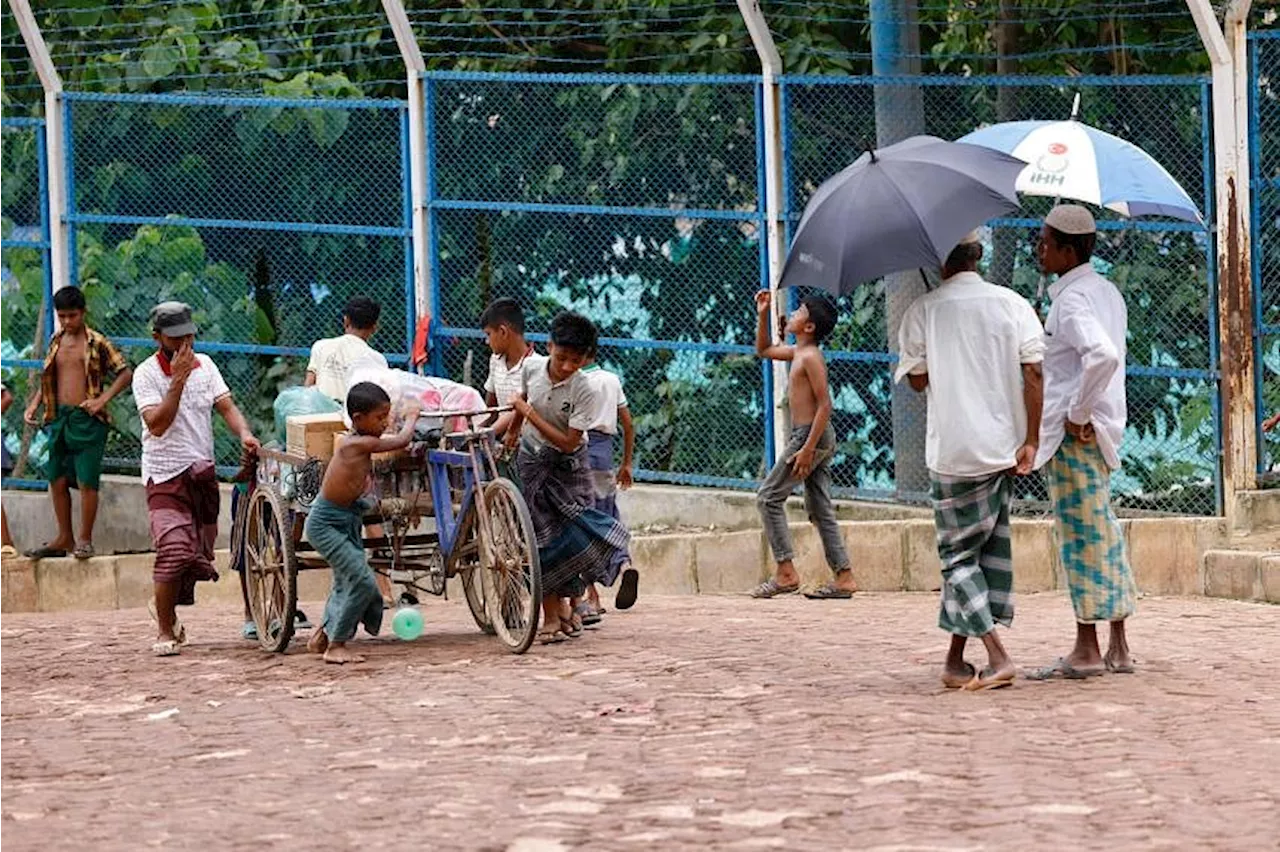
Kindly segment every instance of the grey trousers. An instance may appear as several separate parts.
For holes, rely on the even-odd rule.
[[[785,508],[786,501],[800,481],[794,475],[788,459],[802,448],[810,433],[811,426],[793,427],[789,442],[779,456],[777,462],[761,485],[757,495],[757,502],[766,535],[775,560],[780,562],[792,559],[794,554]],[[851,567],[838,526],[831,497],[831,483],[830,462],[835,450],[834,432],[829,425],[817,444],[814,467],[803,481],[805,507],[810,521],[818,528],[826,560],[833,572],[839,572]]]

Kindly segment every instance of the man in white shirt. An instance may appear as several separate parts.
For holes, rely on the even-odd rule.
[[[1111,507],[1110,472],[1120,467],[1119,449],[1126,423],[1125,373],[1127,308],[1116,286],[1094,271],[1090,262],[1096,240],[1096,225],[1088,209],[1077,205],[1058,205],[1047,215],[1036,251],[1043,271],[1059,277],[1050,290],[1052,302],[1046,323],[1045,404],[1036,466],[1044,468],[1054,509],[1057,537],[1077,622],[1076,645],[1069,655],[1029,676],[1034,679],[1090,677],[1108,671],[1134,671],[1125,636],[1124,622],[1135,610],[1136,591],[1121,529]],[[1096,633],[1096,622],[1111,623],[1110,645],[1105,658],[1101,655]]]
[[[946,258],[941,286],[916,300],[904,316],[899,334],[900,360],[895,380],[907,377],[913,390],[928,392],[926,455],[943,577],[939,626],[953,637],[941,679],[946,687],[979,690],[1010,686],[1017,671],[996,633],[996,624],[1010,625],[1014,616],[1010,519],[1013,474],[1030,474],[1039,437],[1042,396],[1041,367],[1045,345],[1041,325],[1031,305],[1014,291],[986,282],[976,271],[983,249],[976,232],[967,236]],[[988,653],[988,666],[978,673],[963,657],[968,637],[981,637]]]
[[[217,580],[212,560],[219,507],[219,492],[216,478],[212,412],[216,409],[232,432],[240,438],[244,454],[254,454],[259,446],[215,363],[207,355],[193,353],[196,329],[188,304],[165,301],[152,309],[150,319],[158,350],[136,368],[131,387],[143,423],[141,471],[145,487],[151,534],[156,555],[153,576],[155,591],[154,610],[159,632],[152,649],[158,656],[176,656],[187,638],[174,607],[194,604],[194,585],[199,580]]]
[[[387,369],[388,365],[385,357],[370,346],[368,341],[377,331],[381,308],[377,302],[365,296],[356,296],[346,304],[343,314],[343,336],[319,340],[313,344],[303,386],[314,386],[339,403],[345,404],[347,392],[346,378],[351,367],[362,362]]]

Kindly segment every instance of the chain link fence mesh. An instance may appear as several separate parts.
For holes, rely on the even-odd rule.
[[[575,309],[598,323],[603,339],[601,362],[621,374],[638,429],[636,466],[642,479],[747,486],[762,475],[766,420],[762,368],[754,356],[754,293],[764,284],[758,199],[760,172],[756,80],[727,78],[699,80],[580,75],[439,74],[427,77],[432,220],[436,243],[437,341],[445,374],[462,380],[469,355],[473,383],[483,381],[489,353],[476,325],[481,311],[493,298],[513,297],[524,307],[528,334],[542,341],[553,316],[562,309]]]
[[[198,348],[213,357],[254,430],[265,441],[273,437],[272,403],[279,389],[301,383],[313,341],[342,334],[342,307],[354,295],[370,295],[383,306],[373,345],[403,365],[411,340],[411,263],[406,209],[405,107],[399,102],[301,102],[265,99],[104,96],[68,95],[70,220],[77,282],[86,293],[89,323],[115,340],[135,366],[155,351],[146,320],[152,305],[171,298],[192,304],[199,329]],[[137,471],[141,425],[128,393],[112,403],[113,426],[107,448],[107,470]],[[14,207],[31,206],[17,181],[9,181],[10,163],[27,162],[6,135],[5,210],[8,217],[11,185]],[[34,327],[27,310],[11,309],[6,288],[5,339],[30,339]],[[218,462],[226,468],[238,464],[238,442],[215,417]],[[42,285],[31,282],[6,247],[6,275],[22,279],[24,305],[39,304]]]

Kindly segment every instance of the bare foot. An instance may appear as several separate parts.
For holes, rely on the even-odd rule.
[[[857,592],[858,588],[851,570],[847,569],[837,573],[831,584],[838,589],[851,592]]]
[[[354,653],[347,649],[344,643],[330,643],[323,656],[324,662],[335,664],[360,663],[365,661],[365,657]]]
[[[976,668],[968,662],[961,661],[959,665],[945,665],[941,677],[943,685],[949,689],[955,689],[962,688],[976,676]]]
[[[323,629],[317,629],[307,643],[307,649],[310,653],[317,654],[324,654],[329,647],[329,640]]]

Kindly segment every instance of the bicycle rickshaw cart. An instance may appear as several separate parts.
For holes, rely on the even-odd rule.
[[[375,508],[364,516],[365,525],[381,525],[383,535],[363,538],[365,549],[375,551],[370,565],[403,587],[413,601],[418,594],[445,595],[449,578],[457,577],[474,620],[483,632],[496,636],[514,653],[526,652],[536,634],[541,613],[540,568],[534,527],[524,498],[510,480],[499,475],[495,457],[498,449],[491,429],[473,426],[476,418],[508,409],[489,408],[474,411],[429,413],[420,416],[447,422],[465,420],[466,429],[452,432],[432,428],[399,453],[374,455],[372,472],[379,499]],[[329,567],[304,538],[304,522],[323,480],[325,460],[263,447],[248,470],[249,491],[233,530],[233,546],[240,554],[249,606],[262,648],[274,652],[286,651],[295,629],[298,571]]]

